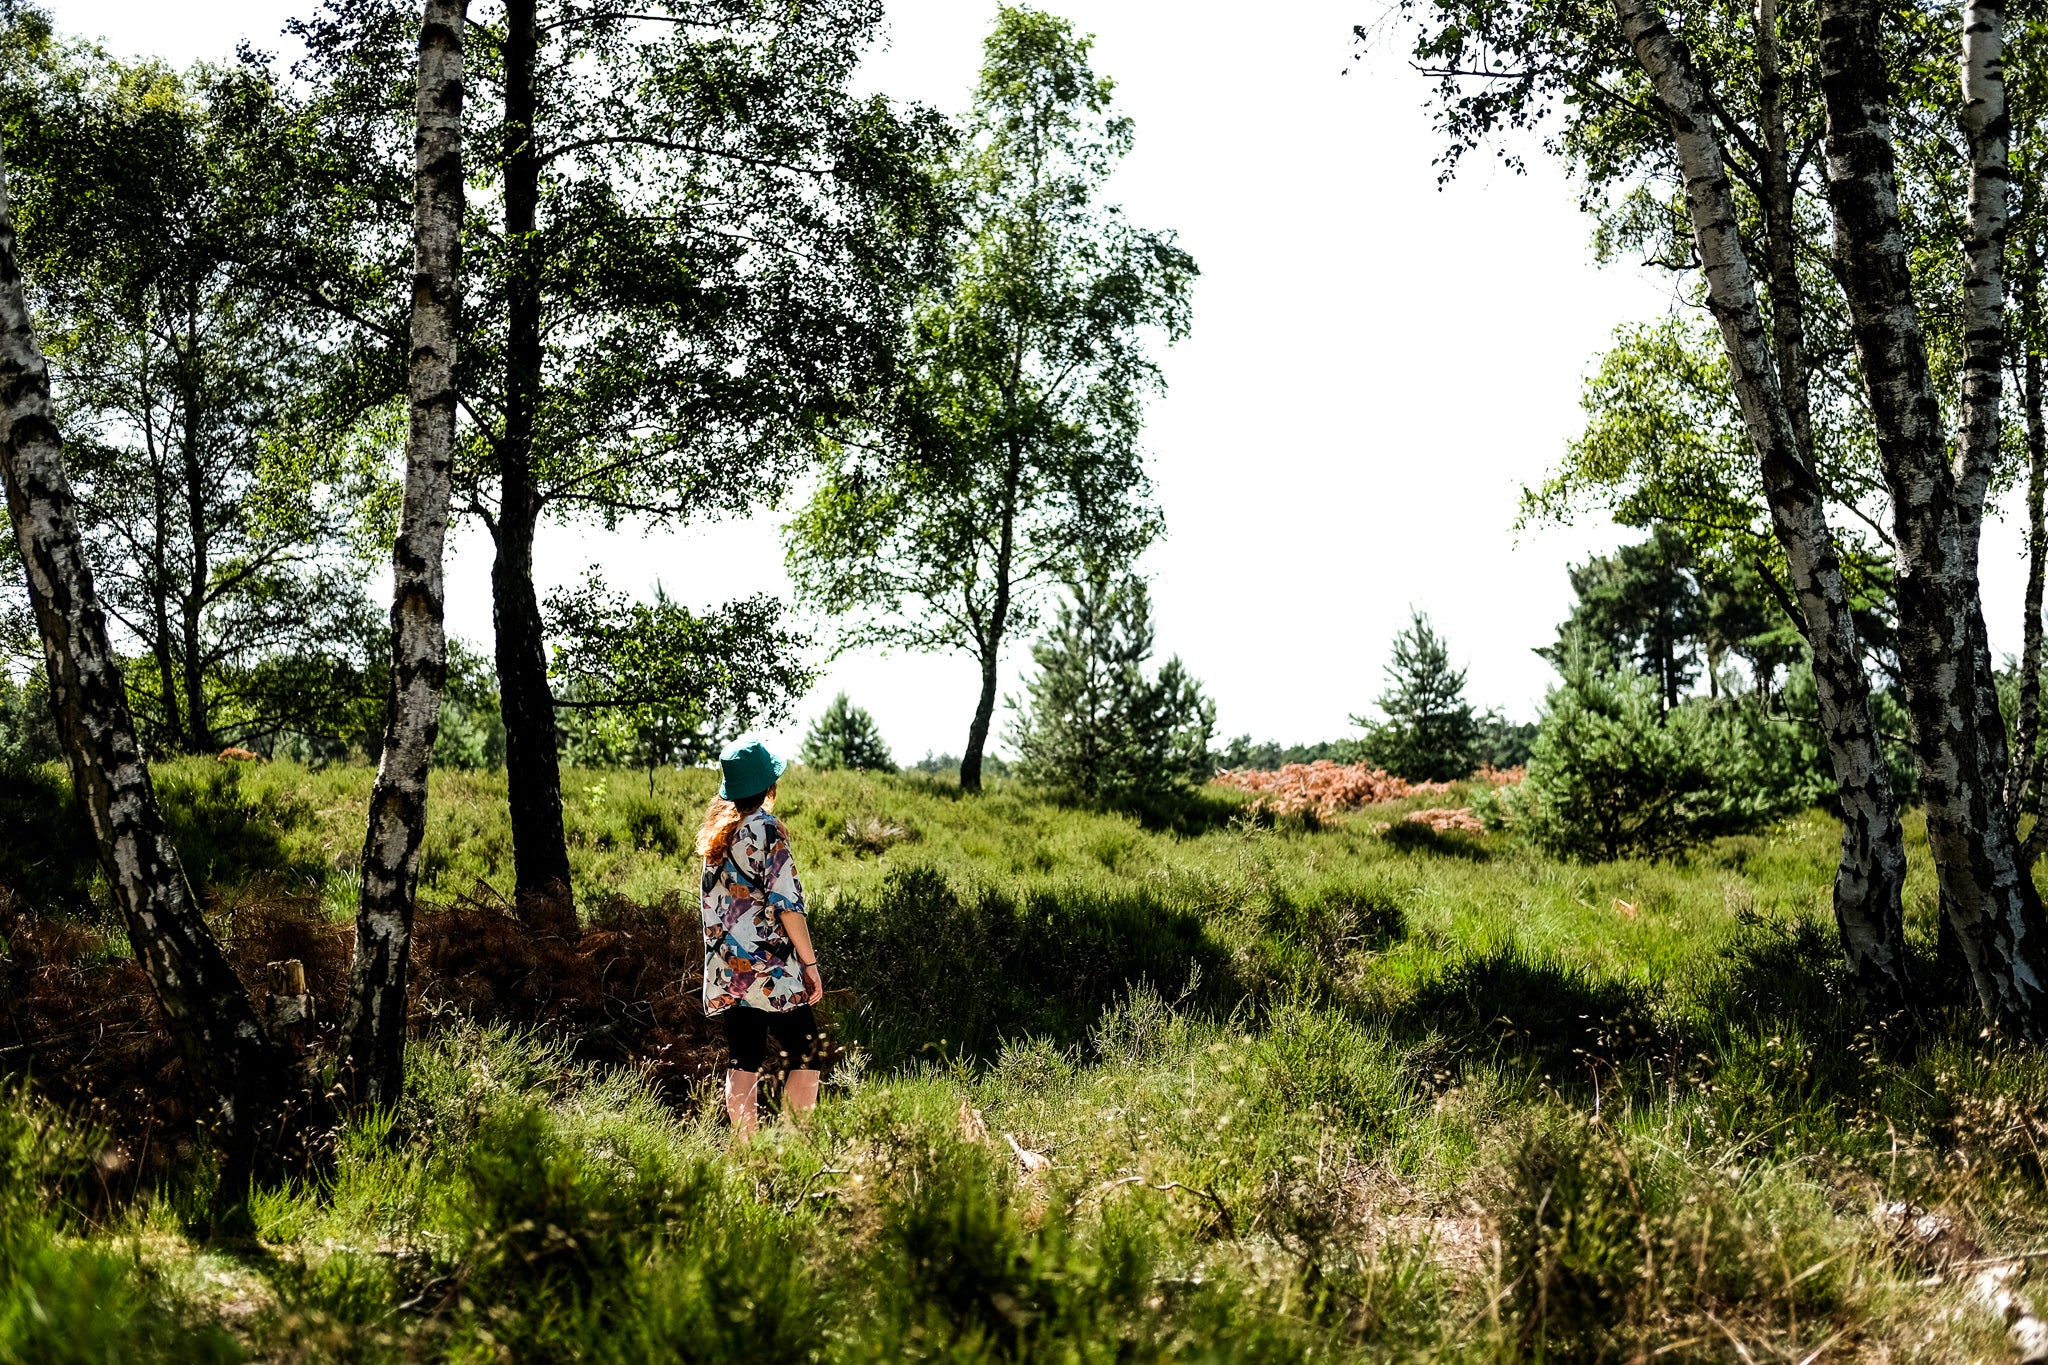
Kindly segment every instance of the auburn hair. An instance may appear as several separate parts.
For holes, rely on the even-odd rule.
[[[731,843],[741,824],[774,794],[775,789],[772,785],[767,792],[737,801],[715,796],[708,807],[696,841],[696,852],[706,865],[711,866],[723,862],[728,855]]]

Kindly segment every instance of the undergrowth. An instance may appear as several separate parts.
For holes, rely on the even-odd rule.
[[[509,872],[500,778],[437,772],[423,916],[446,991],[418,1023],[405,1102],[346,1128],[329,1165],[256,1197],[254,1243],[196,1242],[181,1212],[204,1203],[199,1159],[130,1188],[104,1179],[105,1146],[20,1089],[0,1107],[0,1360],[609,1361],[1979,1360],[2001,1358],[2003,1327],[1871,1216],[1893,1200],[1939,1212],[1987,1249],[2030,1251],[2048,1234],[2048,1064],[1983,1036],[1967,1014],[1873,1020],[1844,994],[1826,914],[1836,830],[1817,813],[1674,863],[1553,864],[1502,835],[1413,836],[1392,807],[1277,829],[1244,815],[1164,830],[999,789],[977,801],[926,779],[796,771],[783,794],[844,1051],[815,1114],[734,1144],[711,1095],[620,1044],[658,996],[667,1048],[688,1043],[687,982],[639,981],[691,934],[689,839],[709,775],[570,774],[566,782],[577,888],[592,921],[584,959],[527,963],[527,996],[578,971],[629,993],[539,1013],[473,986],[498,922],[475,918]],[[367,773],[173,764],[162,779],[226,928],[255,897],[288,897],[337,934]],[[91,874],[44,865],[22,919],[90,936]],[[1915,872],[1910,931],[1931,960],[1932,892]]]

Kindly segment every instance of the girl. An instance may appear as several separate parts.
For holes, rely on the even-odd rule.
[[[772,813],[775,784],[787,765],[756,742],[732,747],[721,756],[722,785],[706,814],[695,848],[704,864],[701,907],[706,951],[703,981],[704,1012],[723,1019],[731,1057],[724,1091],[728,1118],[739,1137],[749,1137],[757,1126],[757,1084],[772,1037],[778,1074],[784,1077],[784,1103],[793,1115],[816,1105],[822,1045],[811,1005],[823,997],[822,981],[809,934],[802,889],[793,866],[785,829]]]

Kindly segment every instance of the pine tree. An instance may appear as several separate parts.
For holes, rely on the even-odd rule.
[[[1480,723],[1464,693],[1466,672],[1452,667],[1447,642],[1435,632],[1425,613],[1413,612],[1409,626],[1397,634],[1386,673],[1389,687],[1375,703],[1386,719],[1378,722],[1354,716],[1352,722],[1367,729],[1364,747],[1366,760],[1399,776],[1416,781],[1447,781],[1469,776],[1479,761]]]
[[[1008,736],[1019,755],[1018,772],[1025,780],[1074,799],[1143,806],[1207,778],[1213,768],[1208,746],[1214,730],[1215,707],[1176,656],[1148,679],[1144,666],[1154,650],[1148,591],[1142,579],[1099,572],[1070,586],[1072,601],[1060,604],[1053,628],[1032,650],[1040,672],[1029,682],[1029,712],[1011,700],[1019,715]]]
[[[815,768],[895,771],[897,767],[871,714],[851,703],[843,691],[809,728],[799,756],[804,765]]]

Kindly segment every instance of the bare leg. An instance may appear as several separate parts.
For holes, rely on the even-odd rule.
[[[818,1069],[793,1069],[787,1075],[783,1093],[784,1106],[792,1119],[813,1109],[817,1103],[821,1074]]]
[[[743,1140],[752,1136],[758,1124],[757,1095],[759,1072],[732,1070],[727,1071],[725,1091],[725,1104],[729,1120],[736,1136]],[[814,1081],[811,1092],[814,1103],[816,1087]]]

